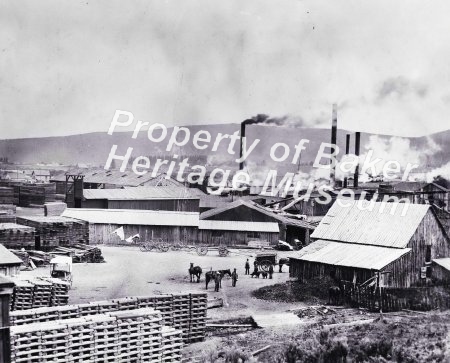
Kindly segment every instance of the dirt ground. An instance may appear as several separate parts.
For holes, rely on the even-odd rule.
[[[289,281],[288,267],[284,265],[282,273],[275,272],[272,279],[253,278],[244,275],[244,264],[248,257],[252,265],[257,250],[232,250],[228,257],[219,257],[217,251],[211,251],[205,256],[200,256],[195,253],[183,251],[155,252],[142,252],[136,247],[119,247],[99,246],[107,263],[95,264],[74,264],[73,281],[73,286],[70,292],[69,303],[79,303],[116,298],[149,294],[194,291],[205,291],[204,273],[199,284],[189,282],[188,270],[190,262],[202,267],[204,272],[214,269],[231,269],[236,268],[239,275],[237,286],[233,288],[229,277],[225,277],[222,282],[222,289],[219,293],[214,292],[214,284],[210,282],[208,290],[208,298],[224,298],[225,308],[209,310],[209,316],[213,319],[241,316],[248,316],[252,314],[270,311],[282,311],[299,306],[299,303],[284,303],[259,300],[251,296],[251,291],[267,285]],[[45,275],[49,273],[48,267],[22,272],[36,276]],[[277,252],[279,257],[289,256],[289,252]]]

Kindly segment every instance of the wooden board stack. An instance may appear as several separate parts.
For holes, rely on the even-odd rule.
[[[40,238],[40,249],[47,250],[60,246],[70,246],[79,243],[89,243],[89,226],[88,222],[78,220],[70,218],[55,216],[22,216],[17,218],[17,223],[35,228],[36,232],[36,236]]]
[[[0,243],[4,245],[5,247],[15,249],[30,249],[35,247],[35,229],[32,227],[17,224],[13,223],[0,223]]]
[[[53,307],[44,310],[38,309],[33,309],[28,313],[12,311],[10,315],[12,324],[17,325],[28,323],[31,321],[39,321],[41,315],[46,313],[46,319],[51,316],[57,319],[64,319],[77,318],[101,314],[107,314],[117,312],[121,313],[137,309],[146,309],[150,308],[160,312],[162,324],[169,326],[181,331],[181,337],[185,343],[195,342],[203,340],[205,336],[207,312],[207,293],[195,292],[193,293],[183,293],[167,295],[155,295],[144,297],[123,298],[113,300],[93,302],[84,304]],[[58,312],[51,315],[50,311]]]
[[[125,311],[120,311],[73,319],[52,321],[11,327],[11,349],[12,363],[27,362],[158,362],[179,362],[181,358],[182,343],[181,338],[181,332],[171,328],[163,327],[160,313],[150,308]]]
[[[68,292],[70,288],[70,284],[60,279],[44,278],[35,278],[23,279],[15,277],[11,279],[15,284],[10,305],[10,310],[12,311],[54,306],[66,305],[68,302]]]
[[[14,189],[11,187],[6,187],[0,186],[0,204],[14,204]]]
[[[25,184],[20,186],[19,195],[19,205],[22,207],[28,207],[36,205],[42,206],[46,203],[55,201],[56,187],[55,183],[38,183],[36,184]]]
[[[50,203],[45,203],[44,208],[44,215],[47,216],[60,216],[64,211],[67,207],[67,204],[63,202],[48,202]]]

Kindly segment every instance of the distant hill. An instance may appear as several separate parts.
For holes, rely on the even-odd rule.
[[[11,162],[24,163],[55,162],[66,164],[86,163],[103,165],[106,160],[112,145],[118,145],[118,153],[125,154],[127,147],[134,147],[133,156],[148,155],[160,155],[177,153],[183,155],[207,155],[216,164],[227,163],[233,160],[234,156],[226,152],[227,144],[223,143],[217,152],[213,153],[209,147],[205,150],[197,150],[192,143],[192,137],[190,143],[178,150],[165,151],[168,142],[164,141],[160,144],[150,142],[144,132],[139,135],[137,139],[131,139],[132,132],[115,133],[111,136],[104,133],[97,132],[70,136],[0,140],[0,157],[7,157]],[[361,133],[361,153],[369,145],[395,158],[395,153],[401,153],[398,158],[411,158],[411,163],[419,156],[421,160],[421,165],[430,168],[436,167],[447,163],[450,155],[450,130],[423,137],[407,138]],[[321,142],[330,142],[330,130],[314,128],[290,128],[278,126],[248,125],[246,131],[249,144],[256,138],[262,140],[250,159],[257,164],[271,159],[268,157],[270,148],[275,142],[284,142],[292,147],[302,139],[311,140],[301,158],[301,164],[307,164],[314,160]],[[219,124],[217,125],[202,125],[188,126],[192,134],[200,130],[210,131],[214,140],[218,133],[229,134],[239,130],[239,124]],[[338,145],[343,152],[345,148],[345,135],[350,132],[343,130],[338,130]],[[354,137],[352,132],[351,151],[354,152]],[[239,147],[237,143],[234,151],[239,152]]]

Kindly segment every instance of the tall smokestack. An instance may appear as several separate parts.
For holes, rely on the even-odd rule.
[[[355,155],[358,156],[360,155],[360,132],[356,132],[355,137]],[[358,186],[359,168],[359,162],[356,166],[355,170],[354,179],[354,187],[357,188]]]
[[[346,137],[346,148],[345,155],[348,155],[350,151],[350,134],[347,134]],[[344,183],[343,187],[346,188],[348,187],[348,179],[346,175],[344,178]]]
[[[331,139],[331,143],[334,147],[335,148],[336,147],[337,137],[337,104],[333,104],[332,109],[332,120]],[[335,181],[336,165],[335,165],[331,167],[330,172],[330,177],[332,186],[333,186],[335,185]]]
[[[243,144],[245,136],[246,121],[244,121],[241,123],[240,134],[240,158],[242,158],[243,154]],[[239,170],[243,170],[244,168],[244,163],[242,160],[239,165]]]

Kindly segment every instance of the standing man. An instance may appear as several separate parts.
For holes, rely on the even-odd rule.
[[[215,292],[219,292],[220,285],[221,279],[221,274],[220,272],[216,272],[215,277]]]
[[[249,259],[247,259],[245,265],[245,275],[249,275],[250,274],[249,270],[250,272],[250,266]]]
[[[236,282],[238,279],[238,275],[235,267],[234,269],[231,276],[232,280],[232,287],[236,287]]]
[[[268,274],[269,272],[269,279],[272,279],[272,277],[274,271],[272,263],[269,267]]]

